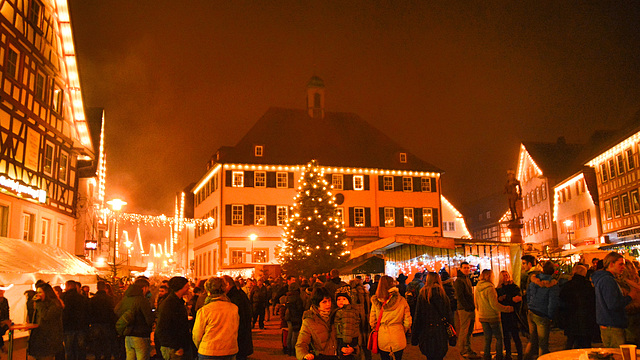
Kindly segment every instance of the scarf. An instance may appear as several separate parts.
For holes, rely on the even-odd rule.
[[[212,295],[208,295],[205,300],[205,305],[215,301],[230,301],[226,294],[217,294],[213,296]]]
[[[331,310],[322,311],[319,307],[314,306],[320,316],[326,323],[330,323],[330,318]]]

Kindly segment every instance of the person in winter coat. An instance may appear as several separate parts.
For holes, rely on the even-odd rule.
[[[239,317],[238,308],[235,304],[231,303],[225,293],[226,284],[222,278],[212,277],[207,280],[205,287],[208,293],[204,306],[198,310],[192,333],[192,339],[197,348],[199,360],[209,360],[213,358],[220,360],[231,360],[235,359],[238,352],[238,339]]]
[[[501,320],[503,331],[505,354],[505,360],[511,360],[512,356],[511,338],[515,344],[517,353],[517,360],[523,360],[523,346],[519,334],[519,330],[517,314],[522,303],[522,298],[520,289],[512,280],[508,271],[504,270],[500,272],[500,277],[498,285],[496,289],[498,296],[498,300],[502,305],[514,307],[514,312],[501,312]]]
[[[80,294],[79,289],[74,280],[68,280],[65,284],[65,290],[61,297],[61,299],[64,305],[63,310],[63,325],[64,331],[66,360],[86,360],[86,355],[87,335],[89,328],[89,321],[88,317],[89,305],[88,298]]]
[[[300,287],[297,282],[289,285],[289,291],[286,296],[285,313],[285,318],[287,322],[287,327],[288,331],[287,336],[287,348],[289,355],[295,355],[295,346],[300,329],[302,325],[302,320],[304,312],[305,311],[303,302],[300,295]]]
[[[249,293],[249,298],[253,305],[253,317],[252,324],[254,328],[257,321],[261,330],[265,328],[264,322],[265,316],[265,312],[267,308],[268,299],[268,295],[267,288],[264,284],[263,279],[258,279],[256,285],[252,287]]]
[[[551,325],[551,321],[554,317],[559,303],[559,287],[556,282],[551,286],[540,286],[538,281],[531,278],[527,292],[528,314],[528,321],[530,336],[529,342],[526,347],[525,354],[525,359],[529,360],[538,356],[538,354],[543,355],[549,352],[549,333]],[[542,282],[548,282],[552,281],[552,276],[555,270],[554,265],[551,261],[547,261],[543,266],[543,272],[534,276]]]
[[[324,285],[324,286],[334,298],[335,301],[335,293],[337,289],[343,286],[348,285],[345,282],[340,279],[339,274],[340,276],[339,270],[335,269],[332,269],[329,274],[330,278]]]
[[[501,320],[501,312],[513,312],[513,307],[500,304],[498,300],[498,295],[493,283],[493,272],[489,269],[484,269],[481,273],[479,280],[475,290],[475,306],[477,310],[479,320],[482,326],[485,341],[483,359],[486,360],[491,360],[491,347],[492,337],[496,337],[496,360],[503,360],[504,356],[503,351],[503,338]]]
[[[170,279],[168,285],[169,289],[169,293],[166,298],[162,301],[157,314],[158,318],[154,335],[154,340],[161,348],[162,359],[169,360],[192,359],[191,350],[192,346],[190,336],[190,329],[187,308],[183,298],[190,290],[189,282],[185,277],[177,276]]]
[[[475,311],[474,298],[471,281],[469,276],[470,272],[470,264],[465,261],[460,264],[460,267],[457,272],[457,277],[454,283],[455,296],[457,300],[457,308],[456,313],[459,319],[458,338],[457,346],[461,356],[472,357],[478,356],[471,348],[470,341],[475,321]]]
[[[602,341],[604,347],[614,347],[616,348],[625,343],[625,329],[628,325],[628,319],[624,308],[633,300],[631,296],[623,294],[616,280],[615,276],[621,275],[625,268],[625,260],[623,256],[616,252],[611,252],[605,256],[603,261],[604,265],[604,270],[599,270],[593,273],[592,280],[595,288],[596,300],[596,319],[597,323],[600,327]]]
[[[97,291],[92,298],[89,299],[89,317],[91,329],[94,339],[94,355],[97,360],[110,360],[112,354],[115,354],[115,340],[116,342],[114,303],[113,298],[106,293],[106,283],[102,280],[97,282]]]
[[[362,343],[361,330],[362,317],[360,312],[351,305],[350,286],[346,285],[337,289],[335,294],[337,307],[333,315],[336,332],[338,349],[347,348],[352,348],[355,350],[348,355],[345,355],[339,351],[338,355],[341,360],[354,360],[360,352],[360,348],[359,344]]]
[[[640,277],[638,274],[638,269],[633,261],[625,261],[625,269],[621,276],[615,277],[623,293],[624,294],[628,294],[634,298],[637,298],[640,293]],[[625,307],[628,319],[628,325],[625,331],[625,339],[627,344],[634,344],[640,347],[640,302],[636,299],[635,299]]]
[[[122,300],[116,305],[115,312],[119,320],[130,310],[133,314],[133,322],[129,325],[130,331],[125,337],[126,360],[149,360],[150,356],[150,337],[155,319],[150,303],[146,296],[149,291],[150,284],[147,279],[141,277],[128,287]]]
[[[238,307],[239,323],[237,341],[239,349],[235,360],[246,360],[249,355],[253,354],[252,327],[252,307],[246,294],[246,293],[239,289],[231,276],[225,275],[223,279],[225,283],[225,289],[226,295],[231,302]],[[207,297],[206,294],[201,296]]]
[[[2,339],[5,333],[11,325],[10,314],[10,308],[7,300],[4,296],[4,286],[0,284],[0,346],[3,353],[7,353],[7,349]]]
[[[33,298],[36,303],[35,323],[39,327],[32,329],[28,342],[27,354],[33,357],[37,360],[53,360],[55,355],[63,350],[63,311],[61,303],[51,286],[47,283],[42,282],[36,286],[36,293]]]
[[[332,297],[328,290],[323,287],[317,287],[313,292],[311,299],[311,308],[304,312],[302,326],[299,333],[296,345],[296,356],[298,360],[313,360],[317,358],[324,360],[338,360],[337,351],[337,340],[335,326],[331,321]],[[341,349],[343,355],[351,355],[348,348]]]
[[[440,276],[434,272],[429,272],[426,276],[426,283],[420,292],[417,303],[415,316],[413,320],[411,341],[413,345],[418,345],[422,354],[426,356],[428,360],[442,360],[447,353],[449,347],[447,330],[448,324],[453,324],[453,320],[450,309],[449,300],[441,283]]]
[[[414,275],[413,279],[407,286],[405,293],[405,298],[410,306],[410,310],[412,317],[415,313],[416,305],[417,305],[417,301],[420,291],[424,285],[423,280],[423,273],[419,272]]]
[[[582,265],[576,265],[573,269],[573,276],[566,284],[562,286],[559,295],[564,315],[567,320],[564,328],[567,339],[565,349],[582,348],[590,348],[592,338],[596,324],[595,317],[596,310],[595,303],[595,290],[590,281],[586,278],[587,268]]]
[[[403,351],[406,346],[406,338],[405,333],[411,328],[412,320],[409,306],[406,300],[400,295],[393,278],[385,275],[379,280],[376,292],[371,299],[372,306],[369,318],[369,323],[372,329],[376,328],[381,312],[382,314],[378,334],[378,344],[381,360],[390,360],[392,352],[395,360],[401,360]]]

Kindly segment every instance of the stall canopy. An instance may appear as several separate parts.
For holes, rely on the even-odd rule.
[[[367,259],[358,261],[354,260],[350,260],[345,266],[339,269],[341,275],[356,274],[384,274],[384,259],[374,256]]]
[[[351,259],[354,259],[368,253],[381,254],[392,248],[400,246],[404,244],[426,246],[437,248],[450,249],[455,249],[455,242],[454,238],[450,238],[434,236],[406,235],[397,235],[390,237],[384,238],[367,244],[352,250],[351,253]]]

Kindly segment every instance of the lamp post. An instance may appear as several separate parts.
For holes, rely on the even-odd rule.
[[[573,232],[572,228],[573,222],[572,220],[568,219],[564,221],[564,224],[567,230],[567,236],[569,243],[569,248],[571,248],[572,244],[571,240],[571,236]]]
[[[113,256],[113,271],[112,282],[115,283],[115,279],[117,274],[117,268],[116,264],[117,260],[116,256],[117,228],[119,213],[122,209],[128,202],[116,198],[109,201],[107,203],[115,214],[115,220],[112,215],[110,216],[109,223],[113,220],[114,221],[113,230],[109,235],[112,242]]]
[[[251,262],[254,263],[254,243],[258,236],[255,234],[251,234],[250,233],[249,238],[251,241]]]

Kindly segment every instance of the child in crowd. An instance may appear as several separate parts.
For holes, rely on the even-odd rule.
[[[334,323],[336,327],[337,343],[338,352],[340,360],[354,360],[359,351],[360,335],[360,326],[362,321],[360,313],[351,305],[350,288],[348,285],[337,289],[335,295],[338,308],[334,314]]]

